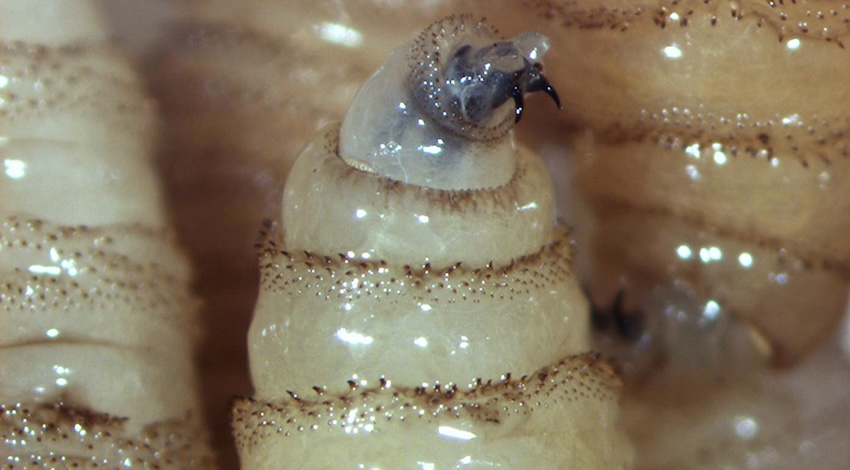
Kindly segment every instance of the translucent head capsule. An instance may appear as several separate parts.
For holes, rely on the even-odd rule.
[[[548,48],[548,41],[541,33],[525,32],[510,40],[500,39],[489,25],[465,15],[441,20],[427,28],[411,43],[396,50],[362,88],[346,114],[340,133],[339,155],[352,166],[402,182],[439,189],[464,190],[494,187],[507,184],[515,169],[514,144],[509,132],[524,110],[523,94],[543,90],[561,107],[558,96],[543,74],[542,59]]]
[[[496,40],[496,33],[483,22],[471,25],[462,18],[459,23],[451,19],[436,23],[422,34],[414,45],[411,66],[410,87],[418,103],[425,112],[448,129],[471,138],[492,138],[492,130],[510,128],[509,114],[514,114],[513,122],[518,122],[524,110],[523,94],[530,92],[545,90],[560,108],[560,99],[542,72],[542,58],[549,47],[548,41],[541,33],[525,32],[510,40]],[[512,99],[514,104],[513,112],[503,104]]]

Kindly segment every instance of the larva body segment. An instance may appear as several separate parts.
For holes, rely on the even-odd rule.
[[[845,78],[850,70],[844,43],[848,34],[846,2],[579,2],[541,2],[540,17],[550,19],[553,48],[564,53],[555,70],[568,62],[573,79],[560,90],[574,98],[564,113],[578,132],[574,143],[573,180],[590,216],[576,221],[586,283],[597,313],[610,309],[614,315],[598,315],[598,324],[612,326],[628,339],[626,368],[635,372],[625,395],[625,416],[638,449],[638,468],[714,468],[725,465],[758,468],[838,467],[834,456],[845,456],[842,387],[810,377],[806,394],[780,383],[801,372],[772,371],[761,367],[765,356],[776,365],[796,365],[835,334],[847,304],[847,198],[848,116],[845,103],[850,94]],[[832,390],[832,425],[805,413],[813,407],[821,387]],[[836,376],[846,373],[846,363],[840,361]]]
[[[571,271],[572,243],[565,232],[552,226],[552,188],[537,157],[523,149],[515,149],[509,133],[481,139],[509,157],[511,172],[503,185],[480,188],[475,170],[466,175],[473,188],[444,189],[419,178],[432,173],[415,166],[405,176],[418,184],[407,183],[370,165],[348,164],[341,152],[346,134],[333,125],[304,151],[289,174],[282,210],[283,227],[265,234],[260,258],[261,290],[249,336],[254,398],[236,401],[233,424],[243,468],[422,468],[453,468],[463,465],[515,468],[623,468],[630,462],[630,450],[616,426],[619,379],[607,363],[588,351],[589,331],[586,304]],[[450,46],[443,53],[454,53],[485,27],[468,17],[450,17],[432,26]],[[513,122],[514,101],[490,109]],[[345,119],[356,118],[360,106],[356,100]],[[385,69],[405,55],[394,53]],[[453,155],[444,163],[450,166],[463,156]],[[416,54],[419,43],[404,47]]]
[[[52,2],[8,0],[0,3],[0,42],[0,154],[4,165],[0,230],[0,346],[0,451],[4,468],[210,468],[198,406],[191,352],[199,334],[194,301],[189,292],[190,270],[168,230],[151,164],[155,129],[154,108],[128,64],[106,45],[106,31],[93,2],[57,5]]]
[[[585,2],[546,3],[559,23],[552,40],[565,47],[575,79],[565,86],[576,96],[568,112],[577,125],[590,131],[578,140],[575,163],[576,185],[594,215],[595,226],[586,234],[590,293],[596,304],[605,305],[624,284],[632,307],[645,303],[653,287],[675,279],[685,283],[702,298],[718,300],[767,340],[774,363],[790,364],[823,341],[839,322],[847,296],[848,226],[847,212],[848,116],[844,104],[850,97],[844,78],[850,70],[843,39],[848,35],[846,4],[839,2],[711,2],[644,2],[626,5]]]

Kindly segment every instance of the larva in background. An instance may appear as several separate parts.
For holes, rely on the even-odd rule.
[[[573,74],[563,89],[572,97],[566,118],[578,130],[571,164],[576,193],[584,200],[587,217],[576,219],[584,281],[597,308],[615,305],[614,320],[634,341],[629,366],[639,370],[650,364],[652,376],[636,382],[628,400],[638,410],[634,429],[643,468],[707,468],[747,461],[748,468],[839,468],[847,453],[842,442],[849,433],[840,385],[815,413],[808,397],[776,381],[784,374],[762,370],[763,359],[779,365],[793,365],[834,337],[846,310],[848,286],[850,185],[848,181],[850,115],[845,104],[850,98],[850,57],[844,45],[850,32],[850,4],[839,1],[777,2],[664,1],[608,2],[540,2],[539,12],[550,20],[552,41],[562,53],[556,65]],[[847,365],[835,360],[841,366],[830,375],[846,378]],[[672,422],[702,422],[688,431]],[[658,428],[644,424],[653,415]],[[806,394],[817,395],[815,382]]]
[[[60,3],[36,0],[3,0],[0,4],[0,152],[3,161],[0,237],[0,347],[0,465],[5,469],[63,468],[214,468],[205,440],[193,367],[193,350],[199,334],[194,299],[189,292],[190,268],[169,232],[152,162],[156,132],[155,108],[129,64],[109,47],[106,27],[95,4],[87,2]]]
[[[572,67],[577,76],[568,86],[575,96],[570,117],[593,133],[579,144],[574,165],[578,190],[592,208],[596,223],[587,243],[592,274],[587,281],[597,303],[604,305],[625,282],[627,296],[633,304],[646,303],[652,288],[674,279],[687,284],[702,300],[715,299],[753,327],[769,344],[772,362],[790,364],[822,342],[838,326],[847,301],[849,244],[846,237],[849,183],[845,182],[850,116],[842,104],[850,98],[850,87],[842,79],[850,70],[842,40],[850,33],[848,3],[826,1],[765,5],[760,2],[649,2],[609,12],[605,3],[562,3],[559,33],[572,50]],[[604,65],[592,59],[605,55]]]
[[[619,379],[605,361],[589,352],[588,307],[570,268],[571,243],[566,233],[552,224],[554,199],[547,173],[537,156],[515,145],[510,129],[522,113],[524,93],[540,90],[558,98],[540,70],[548,44],[540,33],[524,33],[510,40],[501,40],[488,25],[464,16],[446,18],[425,29],[415,41],[396,50],[360,90],[341,125],[333,125],[306,148],[290,172],[284,194],[280,228],[267,233],[260,259],[261,287],[249,339],[254,398],[235,402],[233,426],[244,469],[286,468],[542,468],[628,468],[631,450],[617,426]]]

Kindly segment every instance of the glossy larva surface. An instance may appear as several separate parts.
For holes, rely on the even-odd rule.
[[[1,196],[8,201],[16,201],[13,207],[4,207],[3,215],[29,214],[66,224],[142,223],[149,226],[161,226],[156,217],[163,209],[158,193],[155,176],[148,171],[153,147],[153,122],[144,118],[151,115],[153,103],[140,91],[141,84],[127,64],[118,61],[105,45],[85,47],[48,47],[40,43],[5,41],[2,45],[4,87],[0,91],[5,140],[0,141],[0,156],[3,160]],[[108,161],[98,156],[101,152],[116,156]],[[139,192],[157,195],[146,199],[138,198]],[[102,198],[103,193],[113,194],[108,198]],[[110,119],[97,119],[106,114]]]
[[[395,260],[400,265],[421,266],[427,264],[436,269],[445,269],[460,262],[472,266],[482,266],[489,263],[506,264],[518,256],[532,255],[553,238],[553,228],[551,222],[554,206],[550,181],[542,164],[525,150],[516,149],[509,140],[500,139],[498,144],[510,149],[510,167],[514,169],[510,179],[498,188],[450,191],[397,182],[385,177],[374,177],[372,172],[358,171],[335,155],[340,137],[336,136],[337,126],[323,132],[323,138],[311,144],[306,151],[316,157],[302,160],[294,166],[285,191],[283,219],[285,245],[291,250],[342,254],[353,260]]]
[[[466,139],[484,139],[509,157],[513,173],[504,184],[492,188],[444,189],[438,184],[405,183],[345,158],[342,152],[345,131],[333,126],[305,149],[289,175],[282,208],[283,226],[266,234],[260,258],[261,288],[248,339],[255,398],[235,403],[233,424],[243,467],[253,469],[277,468],[285,458],[287,467],[350,468],[374,466],[398,468],[513,467],[559,468],[573,464],[586,468],[625,468],[631,460],[630,449],[616,425],[618,379],[605,361],[587,353],[590,339],[586,303],[571,270],[572,243],[565,232],[552,226],[551,187],[535,154],[516,150],[504,135],[461,134]],[[434,40],[455,39],[456,27],[484,28],[466,17],[448,17],[425,30],[436,35]],[[474,152],[451,157],[459,160],[479,158]],[[350,107],[346,119],[357,116],[359,104]],[[369,234],[363,241],[350,232]],[[422,175],[415,164],[409,173]],[[370,218],[360,223],[352,215]]]
[[[588,349],[587,316],[570,267],[571,243],[564,233],[554,229],[542,210],[536,224],[504,223],[505,219],[524,215],[524,195],[545,193],[546,181],[529,182],[545,175],[532,155],[523,155],[516,164],[521,170],[507,187],[454,194],[405,185],[352,169],[329,151],[334,145],[313,145],[294,167],[286,194],[283,244],[276,241],[280,234],[270,234],[261,251],[261,291],[249,337],[252,356],[263,360],[252,362],[254,384],[260,397],[278,396],[289,388],[343,385],[340,377],[370,384],[382,376],[392,377],[399,385],[416,386],[424,382],[453,383],[465,388],[477,376],[497,376],[506,371],[527,370]],[[378,249],[360,249],[362,244],[351,242],[351,232],[358,229],[356,220],[340,217],[336,227],[309,220],[310,208],[330,197],[340,205],[360,199],[357,210],[383,220],[377,213],[390,207],[385,221],[369,230]],[[546,226],[545,236],[523,239],[531,230],[535,225]],[[381,250],[384,240],[397,238],[393,251]],[[461,225],[460,219],[479,221],[479,227]],[[301,181],[314,185],[308,190],[300,190]],[[489,248],[487,236],[500,235]],[[422,217],[430,218],[427,223],[415,223]],[[480,233],[480,226],[492,228]],[[325,135],[332,142],[332,131]]]
[[[721,302],[767,339],[772,362],[789,364],[817,346],[834,330],[844,312],[850,246],[845,236],[850,219],[846,218],[849,115],[841,104],[850,92],[842,77],[850,71],[840,39],[848,33],[841,2],[823,2],[833,12],[820,19],[809,3],[764,9],[759,3],[744,2],[737,6],[710,2],[688,9],[662,3],[649,5],[659,16],[636,21],[636,9],[604,13],[594,5],[561,5],[561,14],[572,19],[558,31],[577,48],[586,47],[613,60],[601,65],[591,61],[588,54],[573,50],[581,78],[571,86],[583,86],[598,99],[592,107],[578,98],[575,116],[589,132],[576,141],[575,184],[594,215],[582,224],[589,269],[588,284],[595,303],[602,304],[624,285],[632,285],[632,306],[639,304],[650,283],[682,281],[705,297]],[[676,256],[672,250],[659,256],[617,256],[653,240],[671,249],[692,252],[693,256]],[[745,262],[725,271],[733,286],[713,275],[723,257],[744,257]],[[784,20],[818,24],[826,30],[786,27]],[[760,250],[772,251],[776,256],[760,256],[754,270],[747,257]],[[578,29],[592,19],[613,29]],[[719,254],[703,258],[699,250],[713,250]],[[701,237],[715,244],[701,245]],[[746,59],[753,65],[737,67]]]
[[[716,130],[734,130],[740,122],[745,130],[769,119],[799,114],[801,120],[842,118],[841,105],[825,95],[846,98],[847,92],[840,87],[827,93],[818,93],[825,81],[837,80],[846,70],[843,43],[848,34],[848,6],[842,0],[822,0],[791,2],[662,1],[628,2],[538,2],[535,13],[550,17],[552,28],[546,30],[559,49],[559,55],[570,57],[570,68],[583,72],[562,87],[573,98],[573,114],[601,126],[620,119],[634,119],[643,114],[645,123],[666,124],[670,127],[689,122],[723,125]],[[559,69],[563,64],[552,64],[552,69]],[[662,109],[667,109],[668,115],[660,115]],[[804,79],[817,76],[817,80]]]
[[[435,468],[490,468],[494,467],[558,469],[568,465],[584,468],[618,468],[622,450],[620,442],[609,440],[619,432],[610,425],[616,421],[616,407],[587,406],[615,400],[620,381],[606,363],[594,354],[583,354],[562,360],[522,377],[503,376],[498,380],[477,383],[470,390],[460,391],[450,386],[433,385],[414,388],[399,386],[385,380],[373,387],[352,386],[348,392],[336,397],[321,390],[275,402],[240,400],[234,407],[235,436],[242,449],[251,449],[243,462],[245,468],[269,468],[284,460],[294,468],[360,468],[365,467],[420,468],[424,465]],[[323,452],[303,452],[318,445]],[[611,445],[599,446],[598,441],[607,441]]]
[[[846,99],[850,89],[842,78],[850,71],[845,48],[847,4],[839,2],[643,2],[625,5],[619,2],[547,2],[544,9],[553,21],[549,34],[556,49],[564,42],[574,78],[568,85],[576,99],[566,114],[582,131],[575,140],[574,182],[592,215],[577,222],[591,301],[604,310],[622,292],[617,328],[631,335],[630,351],[650,357],[645,364],[631,363],[637,377],[627,392],[626,415],[639,449],[639,468],[711,468],[721,464],[773,469],[788,463],[842,454],[840,438],[806,437],[807,422],[800,418],[810,398],[763,384],[773,374],[731,344],[745,344],[775,364],[787,365],[803,360],[834,335],[847,303],[846,180],[848,151]],[[685,394],[679,392],[702,379],[709,381]],[[645,425],[646,416],[654,416],[652,428]],[[819,386],[811,384],[811,397]]]
[[[193,390],[178,377],[191,374],[191,349],[198,336],[197,325],[180,313],[191,308],[193,300],[188,293],[188,271],[167,235],[138,227],[116,226],[96,229],[58,226],[35,220],[12,219],[3,222],[0,232],[3,242],[0,260],[4,275],[0,321],[0,343],[5,344],[4,366],[0,371],[0,392],[6,399],[4,403],[52,403],[65,397],[91,409],[108,409],[117,416],[155,421],[182,414],[192,406]],[[172,253],[171,259],[161,265],[149,262],[164,253]],[[176,400],[148,400],[142,397],[170,395]],[[160,363],[170,356],[174,368],[161,368]],[[181,290],[164,288],[170,284],[184,286]],[[148,384],[145,390],[138,390],[138,383]],[[91,367],[87,364],[101,362],[101,367]],[[151,344],[152,336],[161,340]]]
[[[57,4],[53,2],[4,0],[0,6],[0,70],[0,158],[2,162],[0,218],[0,398],[0,465],[7,469],[70,468],[211,468],[198,406],[192,353],[199,334],[193,307],[196,301],[189,292],[190,269],[168,228],[152,164],[156,121],[153,106],[126,60],[106,44],[107,30],[94,3]]]

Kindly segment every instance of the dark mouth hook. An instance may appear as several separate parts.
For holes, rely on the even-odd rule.
[[[537,91],[541,90],[543,91],[552,98],[559,110],[563,108],[557,92],[551,85],[543,74],[541,73],[537,82],[528,89],[531,91]],[[531,88],[538,84],[539,84],[539,87]]]
[[[524,106],[524,102],[523,91],[519,85],[515,84],[512,90],[512,95],[515,105],[515,123],[518,123],[520,120],[523,112]]]
[[[528,81],[524,91],[518,83],[514,85],[511,94],[515,104],[515,123],[518,123],[522,115],[524,106],[524,100],[523,96],[524,92],[532,92],[543,91],[552,98],[559,110],[563,108],[558,94],[545,77],[542,72],[542,65],[538,63],[533,65],[532,79]]]
[[[558,108],[559,109],[563,109],[558,95],[555,89],[551,85],[543,73],[543,66],[539,63],[535,63],[533,67],[532,78],[528,83],[527,90],[529,92],[543,91],[552,98]]]

